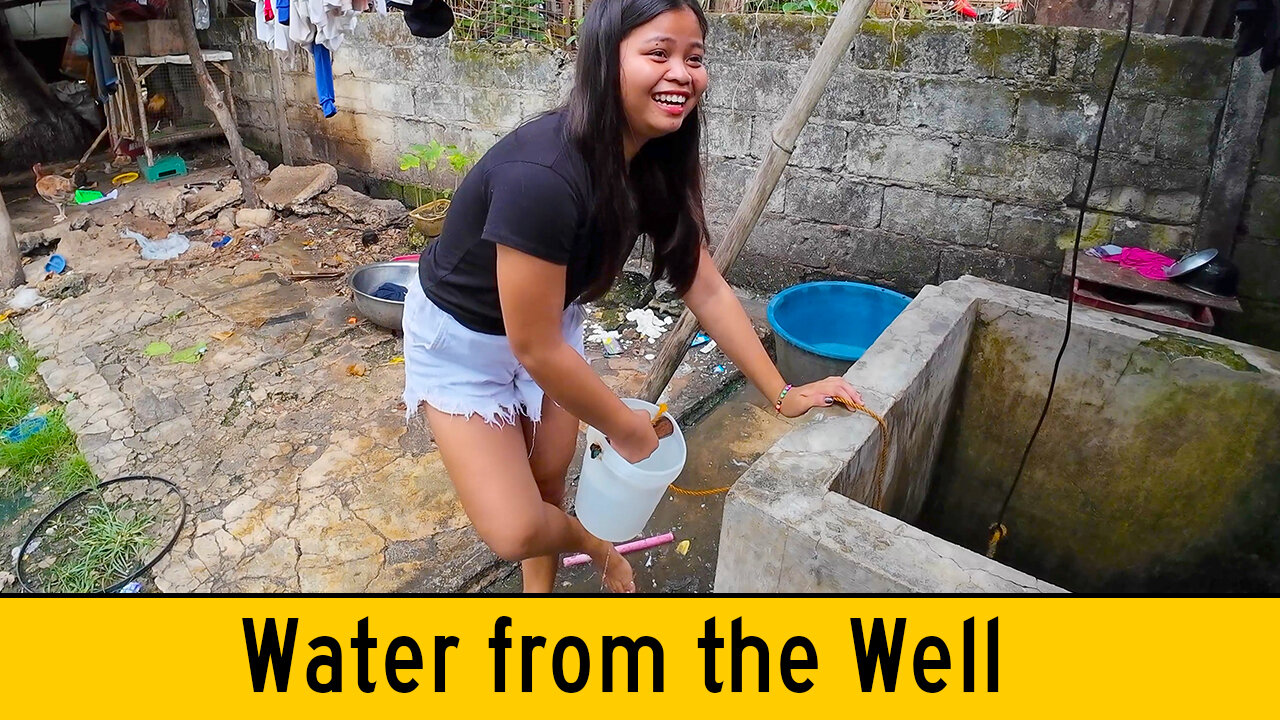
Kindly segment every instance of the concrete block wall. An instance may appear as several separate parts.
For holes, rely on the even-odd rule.
[[[769,290],[812,278],[831,277],[867,280],[909,291],[968,273],[1038,291],[1050,291],[1075,228],[1075,210],[1083,201],[1093,134],[1119,48],[1119,34],[1074,28],[868,21],[802,134],[793,161],[732,279]],[[1177,253],[1191,247],[1230,73],[1231,49],[1225,42],[1138,35],[1121,80],[1086,221],[1086,244],[1114,241]],[[742,185],[765,154],[773,126],[797,88],[827,24],[822,20],[728,16],[718,19],[711,34],[712,88],[708,95],[711,220],[719,229],[728,224]]]
[[[910,291],[967,273],[1041,292],[1053,291],[1083,198],[1095,125],[1121,44],[1120,33],[1077,28],[868,21],[820,102],[731,280],[767,292],[810,278],[852,278]],[[284,102],[289,142],[298,161],[324,160],[374,194],[417,201],[416,184],[450,188],[456,180],[447,171],[398,171],[397,157],[411,145],[437,139],[478,155],[526,118],[557,105],[572,84],[572,57],[538,47],[448,43],[413,38],[399,16],[365,16],[334,59],[338,116],[323,120],[316,106],[310,56],[296,51],[283,59]],[[1121,80],[1086,221],[1084,243],[1116,242],[1178,253],[1192,246],[1230,77],[1232,49],[1228,41],[1136,35]],[[794,94],[829,25],[828,19],[757,15],[712,16],[708,55],[711,85],[704,103],[708,217],[718,240],[770,142],[770,132]],[[254,40],[251,22],[222,20],[207,33],[210,45],[237,52],[235,84],[242,122],[249,139],[270,150],[278,138],[267,49]],[[1265,208],[1280,196],[1279,153],[1273,140],[1250,202],[1250,235],[1240,243],[1242,255],[1274,263],[1277,252]],[[1265,275],[1247,280],[1253,307],[1275,312],[1280,293]]]
[[[1236,339],[1280,350],[1280,73],[1274,73],[1267,112],[1260,135],[1260,153],[1246,200],[1244,215],[1234,251],[1234,258],[1241,270],[1241,302],[1246,312],[1240,317],[1228,318],[1227,331]]]

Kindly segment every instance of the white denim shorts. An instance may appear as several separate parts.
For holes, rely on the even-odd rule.
[[[423,400],[443,413],[468,417],[479,415],[491,424],[515,424],[521,414],[535,422],[540,420],[544,393],[514,355],[507,337],[476,332],[465,327],[426,296],[419,281],[409,283],[402,320],[406,380],[403,398],[408,419],[414,416]],[[585,356],[583,342],[584,308],[575,302],[564,311],[562,325],[565,340],[581,355]]]

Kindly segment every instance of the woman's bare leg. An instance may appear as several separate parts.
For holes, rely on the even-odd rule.
[[[508,561],[520,561],[541,556],[555,556],[564,552],[584,552],[591,556],[596,565],[605,571],[604,584],[611,592],[635,592],[631,568],[612,545],[589,534],[578,521],[556,506],[543,501],[534,476],[522,429],[514,425],[496,426],[487,424],[480,416],[465,418],[440,412],[428,405],[423,405],[447,471],[463,506],[481,539],[499,556]],[[543,428],[539,428],[538,441],[542,441]]]
[[[562,509],[567,472],[575,451],[580,421],[548,398],[544,398],[541,411],[541,420],[536,424],[522,417],[522,429],[526,443],[531,449],[529,464],[543,502]],[[522,561],[523,588],[525,593],[550,593],[554,587],[559,557],[552,555],[530,558]]]

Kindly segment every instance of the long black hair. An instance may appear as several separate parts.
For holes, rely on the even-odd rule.
[[[708,22],[697,0],[596,0],[590,5],[579,30],[575,83],[563,110],[569,139],[580,150],[589,170],[594,192],[594,220],[601,233],[600,273],[583,294],[583,300],[595,300],[607,291],[620,272],[640,233],[649,236],[654,244],[652,280],[665,276],[680,295],[688,291],[696,273],[700,250],[707,237],[700,157],[700,115],[697,107],[689,111],[678,131],[647,141],[627,165],[624,157],[623,136],[627,129],[620,80],[620,45],[629,32],[667,11],[687,8],[695,12],[705,37]]]

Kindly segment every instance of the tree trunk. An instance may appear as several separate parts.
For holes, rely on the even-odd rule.
[[[22,255],[18,247],[16,238],[3,196],[0,194],[0,289],[5,290],[20,286],[25,283],[25,275],[22,264]]]
[[[0,10],[0,173],[27,168],[38,162],[47,162],[78,156],[92,136],[88,128],[78,115],[61,103],[18,49],[12,37],[4,12]]]
[[[205,105],[211,110],[222,129],[229,145],[231,160],[241,185],[244,208],[256,208],[260,205],[248,156],[233,118],[220,91],[210,75],[203,59],[196,31],[192,0],[177,0],[173,5],[177,11],[177,20],[183,36],[187,52],[191,60],[191,66],[203,93]]]

